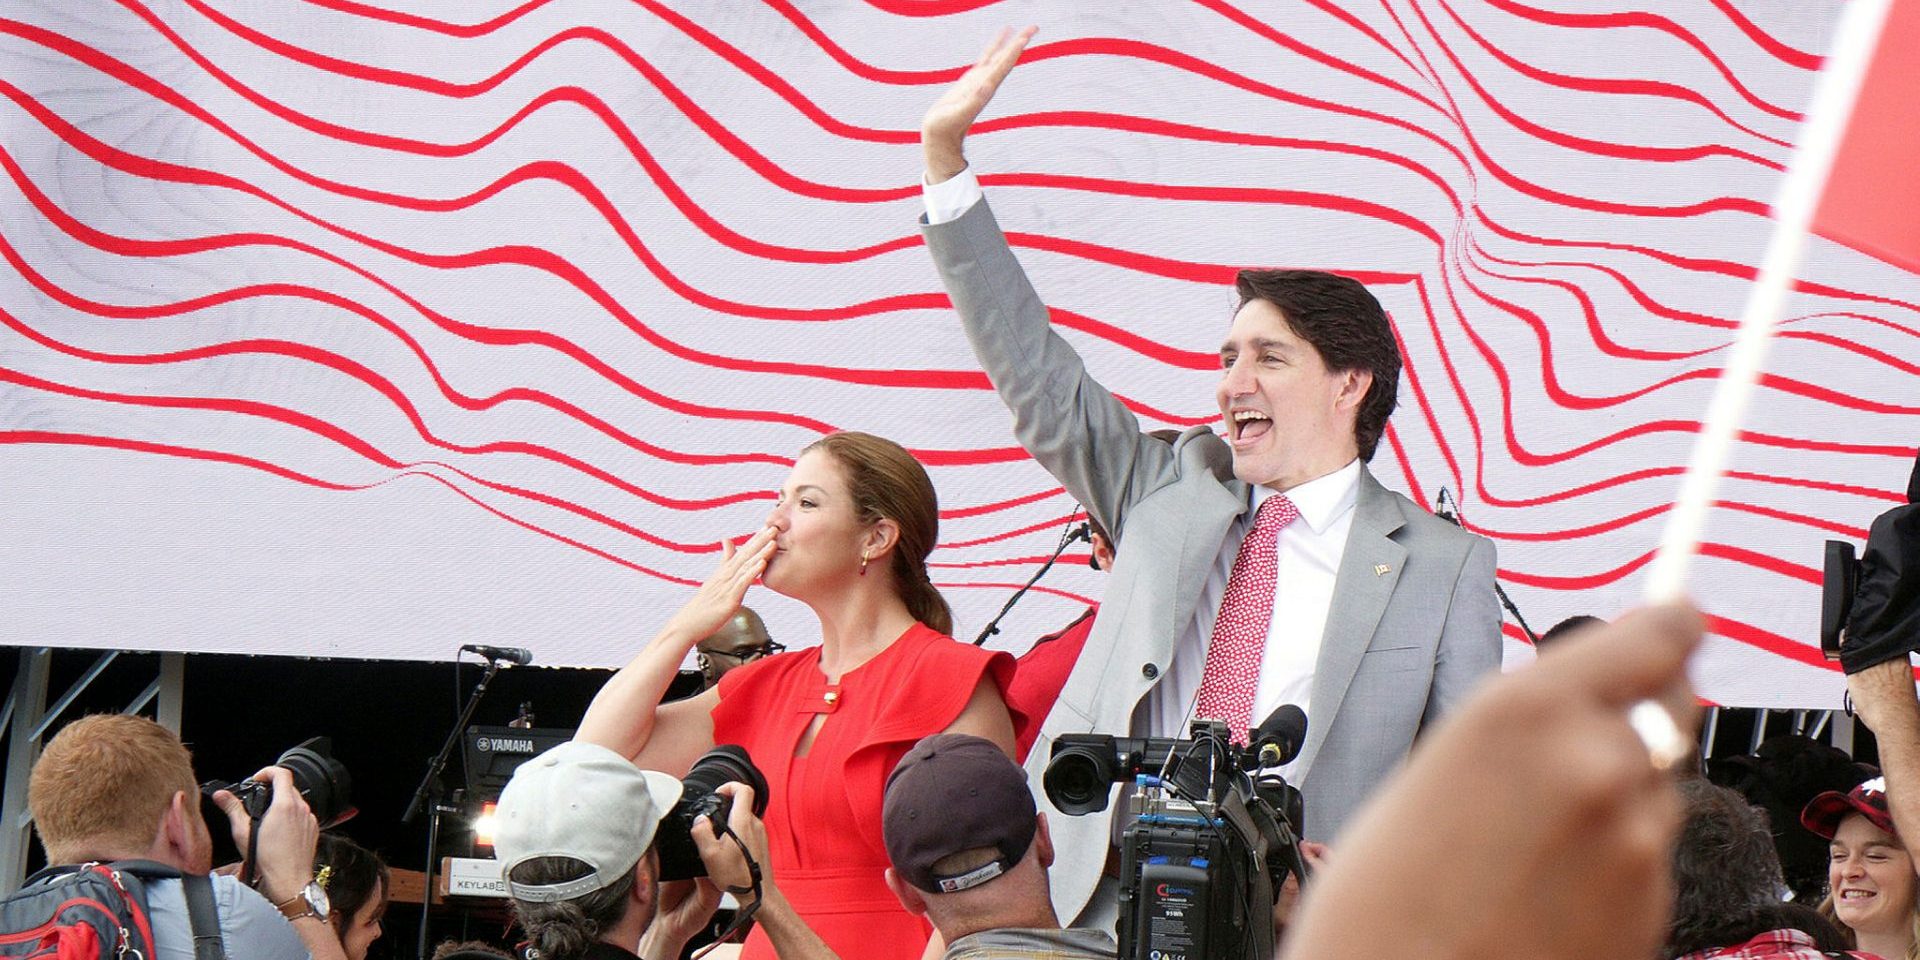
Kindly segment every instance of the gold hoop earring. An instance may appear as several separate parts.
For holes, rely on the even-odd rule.
[[[870,558],[868,551],[863,551],[859,572],[859,575],[864,577],[867,573],[867,569]]]

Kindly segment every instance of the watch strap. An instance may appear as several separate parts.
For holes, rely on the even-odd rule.
[[[316,919],[322,919],[314,909],[307,895],[307,890],[303,888],[286,900],[274,904],[281,915],[290,921],[312,916]]]

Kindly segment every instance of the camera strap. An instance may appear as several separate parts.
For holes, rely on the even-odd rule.
[[[741,904],[732,921],[725,930],[718,934],[713,942],[694,954],[690,960],[700,960],[720,945],[727,942],[756,915],[762,903],[763,891],[762,866],[754,859],[746,845],[727,823],[709,818],[710,822],[718,836],[733,840],[748,868],[751,882],[748,886],[727,886],[724,891],[740,899],[751,894],[752,900]]]
[[[258,845],[263,815],[250,815],[250,826],[247,847],[243,856],[239,879],[245,885],[257,889],[260,879],[256,871]]]

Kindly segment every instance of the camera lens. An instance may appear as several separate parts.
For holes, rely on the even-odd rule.
[[[744,749],[735,745],[728,744],[716,747],[696,761],[682,780],[683,788],[682,800],[676,810],[715,792],[718,787],[729,782],[740,782],[752,788],[754,795],[754,811],[756,816],[763,815],[766,807],[768,790],[765,778],[754,765]]]
[[[278,758],[276,765],[290,770],[296,790],[306,801],[321,826],[325,827],[337,822],[353,812],[351,805],[351,778],[345,766],[331,756],[330,738],[317,737],[289,749]]]
[[[1075,816],[1099,812],[1107,808],[1113,781],[1112,750],[1110,746],[1103,751],[1098,747],[1075,744],[1057,747],[1043,775],[1043,787],[1048,798],[1060,812]]]
[[[717,806],[710,802],[717,788],[728,782],[741,782],[753,790],[753,811],[756,817],[764,817],[769,793],[767,781],[742,747],[728,744],[716,747],[696,761],[682,780],[682,795],[675,807],[662,821],[656,833],[655,845],[659,859],[659,880],[664,881],[689,879],[706,875],[706,868],[691,837],[692,820],[710,812],[717,817]]]

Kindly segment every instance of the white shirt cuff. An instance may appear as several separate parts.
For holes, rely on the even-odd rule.
[[[928,184],[923,173],[923,198],[926,210],[926,222],[930,225],[937,225],[957,220],[983,197],[983,192],[970,165],[954,176],[937,184]]]

